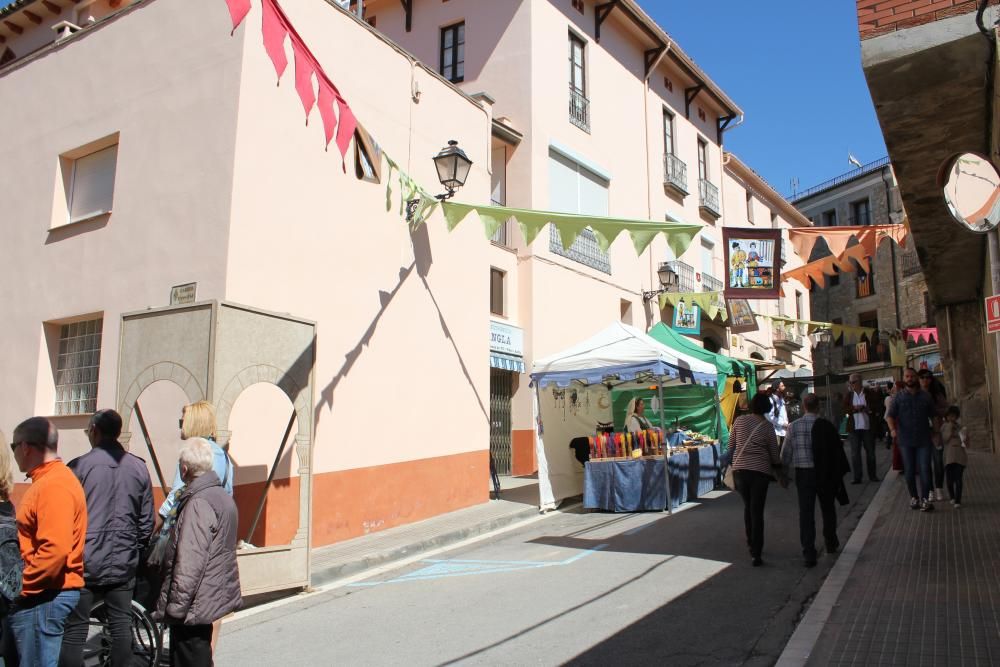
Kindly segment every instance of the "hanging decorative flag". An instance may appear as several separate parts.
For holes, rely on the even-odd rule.
[[[938,342],[938,333],[936,327],[930,327],[928,328],[912,328],[906,330],[907,339],[918,344],[929,344]]]
[[[688,306],[682,299],[674,306],[673,330],[681,334],[700,335],[701,314],[701,310],[699,306],[693,303]]]
[[[660,295],[659,300],[660,311],[664,310],[668,303],[676,308],[681,301],[699,306],[703,313],[710,321],[715,319],[721,313],[723,321],[727,319],[726,307],[722,297],[722,292],[694,292],[682,293],[668,292]]]
[[[763,229],[723,227],[723,237],[725,256],[726,276],[725,297],[733,298],[779,299],[781,275],[781,229]]]
[[[233,26],[231,35],[235,33],[236,28],[240,25],[248,13],[251,7],[251,0],[226,0],[231,17]]]
[[[288,29],[280,14],[277,5],[271,0],[262,0],[262,31],[264,47],[275,69],[279,84],[288,63],[284,47],[284,43],[288,35]]]
[[[315,103],[316,98],[313,86],[313,77],[315,73],[314,67],[311,60],[302,48],[296,48],[296,44],[293,40],[293,49],[295,65],[295,86],[303,105],[305,113],[307,126],[310,113]]]
[[[736,334],[745,333],[755,331],[759,328],[757,322],[756,317],[751,308],[747,299],[727,299],[726,302],[729,318],[729,326],[731,333]]]

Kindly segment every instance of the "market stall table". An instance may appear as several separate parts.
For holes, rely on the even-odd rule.
[[[666,508],[666,482],[663,456],[624,460],[599,460],[589,461],[585,464],[583,504],[585,508],[617,512],[662,511]],[[671,481],[671,508],[676,507],[686,502],[689,455],[687,451],[681,450],[668,458],[666,469]]]
[[[688,446],[687,450],[690,456],[689,471],[687,483],[688,498],[692,500],[696,499],[715,489],[720,473],[721,456],[718,443],[709,443],[701,446]]]

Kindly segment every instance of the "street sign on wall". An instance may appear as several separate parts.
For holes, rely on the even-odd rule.
[[[987,297],[985,301],[987,333],[996,333],[1000,332],[1000,295]]]

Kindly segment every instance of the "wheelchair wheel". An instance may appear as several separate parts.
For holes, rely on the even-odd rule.
[[[149,615],[141,604],[133,600],[131,603],[132,667],[156,667],[159,663],[162,651],[162,635],[159,627]],[[95,605],[91,613],[87,640],[84,649],[84,667],[104,667],[110,664],[111,635],[107,620],[107,611],[103,600]]]

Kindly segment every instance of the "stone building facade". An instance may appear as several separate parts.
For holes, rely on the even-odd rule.
[[[871,384],[900,378],[901,368],[890,364],[889,333],[912,328],[935,326],[934,311],[928,298],[927,287],[915,249],[910,241],[902,246],[884,240],[879,244],[869,275],[863,272],[843,273],[829,279],[825,287],[813,286],[810,292],[811,311],[814,320],[854,326],[872,327],[879,330],[871,340],[851,341],[840,339],[830,345],[819,343],[814,352],[816,375],[859,373]],[[904,224],[906,217],[895,176],[888,158],[883,158],[792,196],[792,203],[817,226],[838,226]],[[939,346],[909,342],[906,362],[920,365],[923,361],[940,374],[940,362],[935,358]],[[829,255],[830,251],[824,242],[818,242],[809,261]]]

